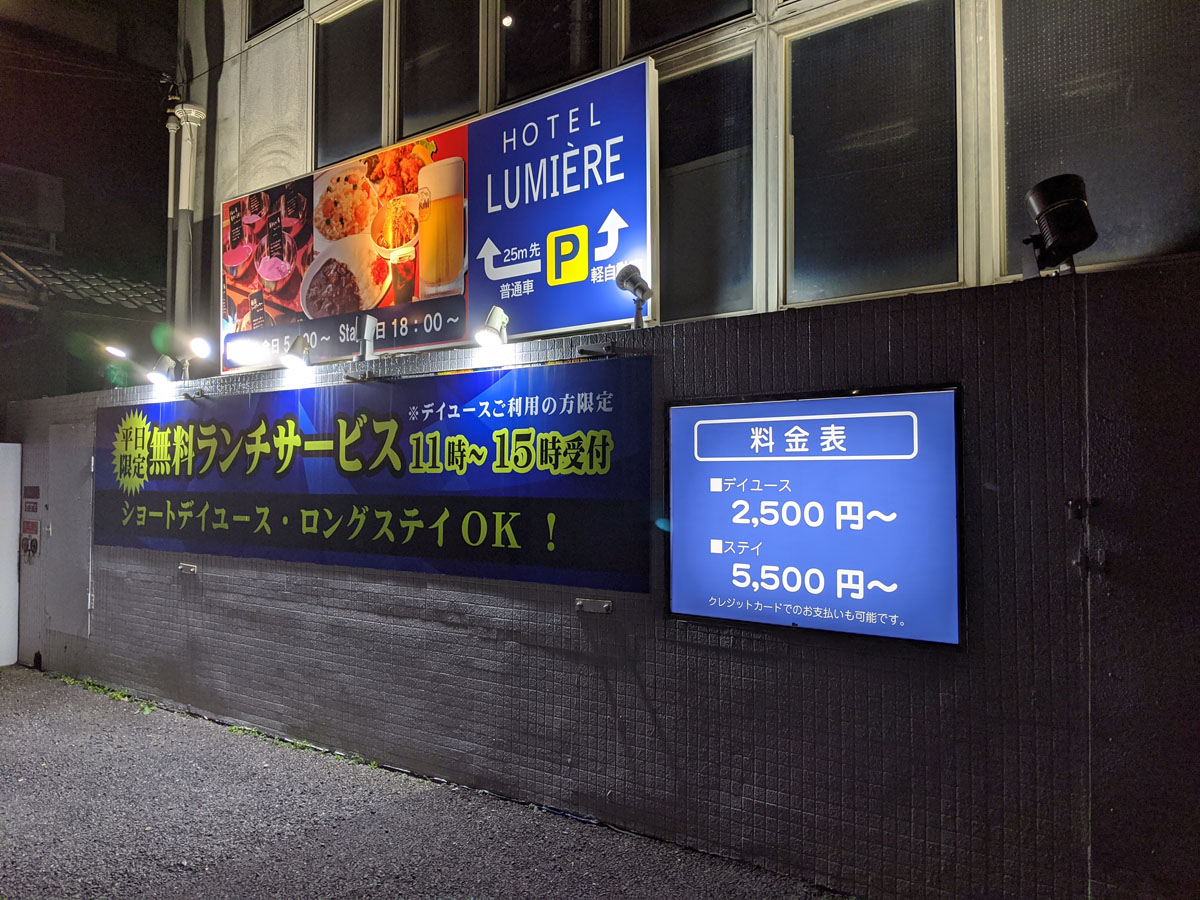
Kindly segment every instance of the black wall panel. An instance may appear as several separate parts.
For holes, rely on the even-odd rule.
[[[1088,405],[1138,359],[1105,357],[1105,375],[1088,374],[1088,341],[1104,326],[1112,351],[1125,344],[1121,329],[1137,324],[1141,300],[1199,270],[1191,267],[1065,278],[681,324],[610,335],[618,344],[656,359],[655,475],[660,495],[665,473],[665,409],[676,401],[951,385],[960,387],[964,643],[954,647],[800,630],[769,629],[668,618],[663,587],[666,537],[649,523],[629,523],[654,542],[654,595],[587,592],[614,601],[609,616],[576,612],[574,589],[216,557],[186,557],[201,567],[198,579],[178,574],[176,555],[94,547],[95,607],[91,640],[56,652],[42,634],[22,632],[22,660],[41,650],[45,666],[98,677],[207,712],[514,797],[554,806],[721,854],[757,861],[865,897],[1083,898],[1089,893],[1089,704],[1095,701],[1088,600],[1105,576],[1072,563],[1097,549],[1097,524],[1067,515],[1067,500],[1088,496]],[[53,420],[85,418],[112,394],[14,405],[9,430],[36,452]],[[1104,653],[1159,654],[1155,672],[1195,675],[1176,630],[1144,646],[1136,614]],[[1108,770],[1117,784],[1143,759],[1159,714],[1144,705],[1123,756]],[[469,354],[455,351],[382,361],[385,372],[411,374],[469,366]],[[518,362],[571,357],[578,338],[522,344]],[[1088,308],[1095,296],[1127,311],[1121,328],[1098,321]],[[1117,506],[1114,528],[1127,520],[1147,548],[1166,538]],[[234,378],[223,389],[260,390],[279,386],[278,374]],[[1110,889],[1131,882],[1110,844]],[[1166,333],[1197,320],[1189,310],[1163,320]],[[1106,821],[1114,829],[1141,812],[1131,808]],[[1135,584],[1122,602],[1135,611],[1142,600]],[[1161,589],[1183,599],[1182,584],[1167,578]],[[1126,404],[1135,429],[1144,412]],[[1121,483],[1123,462],[1104,478]]]

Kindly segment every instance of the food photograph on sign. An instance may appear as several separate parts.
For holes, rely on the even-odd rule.
[[[273,363],[299,335],[307,338],[312,362],[346,357],[355,353],[364,327],[361,315],[371,313],[375,350],[401,349],[461,341],[466,333],[466,128],[461,126],[340,163],[303,180],[229,201],[223,207],[224,311],[222,326],[225,367]],[[277,245],[269,245],[266,223],[284,200],[295,196],[292,208],[303,224],[302,235],[289,241],[284,215],[285,236]],[[250,331],[253,342],[229,340]],[[257,256],[254,266],[243,265],[242,257]]]
[[[312,178],[306,177],[262,191],[258,191],[225,203],[222,208],[222,270],[223,282],[222,333],[247,331],[297,322],[303,320],[301,287],[313,257],[313,239],[311,209]]]
[[[670,410],[670,610],[675,614],[955,644],[959,642],[958,516],[957,440],[954,390],[676,407]]]

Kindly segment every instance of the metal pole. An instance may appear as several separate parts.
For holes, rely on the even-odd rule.
[[[176,136],[182,127],[172,111],[166,123],[166,127],[169,133],[169,178],[167,202],[167,254],[166,277],[166,321],[171,324],[174,320],[175,245],[175,213],[176,203],[175,190],[176,164]]]
[[[204,108],[192,103],[181,103],[175,107],[175,114],[183,125],[179,169],[179,198],[177,224],[178,239],[174,301],[174,326],[177,333],[187,333],[190,329],[190,301],[192,244],[192,228],[195,205],[196,164],[199,126],[207,116]]]

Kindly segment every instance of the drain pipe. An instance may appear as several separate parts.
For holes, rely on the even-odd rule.
[[[190,302],[192,247],[192,229],[195,206],[196,163],[199,125],[207,117],[204,108],[194,103],[181,103],[176,106],[175,113],[182,126],[179,167],[179,195],[177,225],[178,243],[176,253],[175,289],[173,296],[173,324],[177,333],[184,334],[190,331]]]
[[[181,127],[172,109],[165,124],[169,134],[169,175],[167,205],[167,252],[166,275],[166,321],[171,324],[174,320],[174,287],[175,253],[175,217],[176,203],[175,190],[176,168],[176,137]]]

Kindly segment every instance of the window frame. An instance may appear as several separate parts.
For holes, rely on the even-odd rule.
[[[389,62],[397,56],[390,49],[397,40],[393,33],[395,0],[337,0],[323,7],[320,11],[309,16],[309,51],[308,72],[309,132],[307,145],[309,171],[313,173],[342,164],[355,155],[317,168],[318,123],[316,118],[318,51],[318,32],[319,26],[328,24],[359,8],[375,2],[381,3],[384,33],[383,31],[380,77],[382,81],[382,102],[380,128],[381,147],[389,146],[395,117],[389,120],[388,109],[389,97],[395,93],[395,82],[387,79]],[[368,148],[355,156],[372,152],[373,148]]]
[[[767,128],[769,89],[767,35],[760,29],[739,28],[713,42],[706,32],[673,44],[674,51],[658,57],[645,53],[635,58],[653,57],[658,75],[659,89],[670,81],[747,55],[751,56],[753,110],[756,112],[751,142],[753,227],[751,237],[751,303],[748,309],[683,318],[673,318],[665,323],[658,311],[664,299],[656,296],[653,315],[647,319],[652,324],[671,324],[708,319],[736,317],[761,313],[771,309],[772,250],[767,239],[769,201],[765,175],[768,169],[766,132]]]
[[[780,216],[774,221],[780,237],[778,308],[801,308],[916,293],[942,292],[978,284],[979,256],[976,234],[979,203],[966,136],[974,131],[973,121],[975,104],[963,87],[974,83],[974,71],[964,74],[962,6],[972,6],[972,0],[951,0],[954,16],[955,66],[957,265],[957,280],[811,300],[789,301],[794,279],[791,252],[794,236],[794,168],[788,124],[791,106],[791,49],[794,41],[822,32],[839,28],[890,10],[900,8],[923,0],[882,0],[866,3],[823,3],[818,0],[790,0],[790,16],[769,27],[778,44],[778,66],[774,76],[780,87],[778,101],[774,109],[777,124],[778,164],[775,173],[781,188]]]
[[[380,67],[381,91],[381,145],[363,150],[364,154],[402,142],[420,139],[423,135],[452,128],[457,124],[495,110],[494,94],[499,89],[489,70],[489,48],[499,36],[488,34],[492,19],[498,24],[498,14],[490,19],[490,11],[499,9],[500,0],[482,0],[478,3],[479,17],[478,111],[470,115],[448,120],[432,129],[408,135],[402,133],[403,126],[400,52],[401,0],[378,0],[382,5],[383,27],[382,56]],[[335,0],[309,16],[309,49],[308,82],[309,114],[308,167],[311,172],[319,171],[316,166],[317,29],[373,0]]]
[[[488,34],[490,9],[498,9],[500,0],[478,0],[477,93],[477,112],[449,120],[433,128],[407,135],[403,134],[401,39],[402,20],[400,6],[403,0],[382,0],[385,4],[384,23],[384,48],[385,56],[383,89],[385,142],[381,147],[419,139],[424,135],[444,130],[492,111],[496,107],[487,105],[493,84],[488,67],[491,42]],[[498,13],[492,17],[498,22]]]
[[[953,12],[957,180],[958,278],[952,281],[826,299],[790,302],[794,189],[788,133],[791,95],[791,41],[921,0],[753,0],[750,13],[637,54],[629,53],[630,0],[600,0],[600,73],[646,57],[654,59],[660,84],[747,53],[752,54],[754,121],[752,133],[753,174],[752,295],[747,310],[696,317],[721,318],[791,308],[1012,282],[1021,278],[1020,273],[1004,273],[1007,235],[1002,22],[1002,0],[951,0]],[[503,0],[479,0],[478,113],[439,125],[438,131],[522,101],[499,102]],[[378,0],[384,5],[384,55],[380,68],[383,100],[381,138],[383,147],[422,136],[403,135],[400,102],[400,0]],[[316,153],[315,100],[316,26],[330,21],[369,0],[333,0],[310,12],[317,0],[305,0],[305,13],[311,22],[310,47],[309,171],[313,171]],[[1079,266],[1080,271],[1109,270],[1145,262],[1145,257]],[[293,14],[247,42],[251,46],[296,23]],[[663,324],[656,303],[648,322]],[[249,0],[241,0],[247,25]]]
[[[648,52],[630,53],[631,0],[618,0],[614,5],[614,40],[615,66],[649,56],[654,58],[657,64],[660,54],[664,57],[672,56],[682,49],[685,53],[688,47],[701,46],[758,30],[769,21],[770,15],[763,10],[772,1],[752,0],[750,11],[743,15],[715,25],[707,26],[696,32],[655,47]]]
[[[300,8],[282,19],[254,35],[250,35],[250,8],[253,0],[241,0],[241,4],[243,49],[247,49],[271,37],[310,15],[310,0],[304,0]]]

